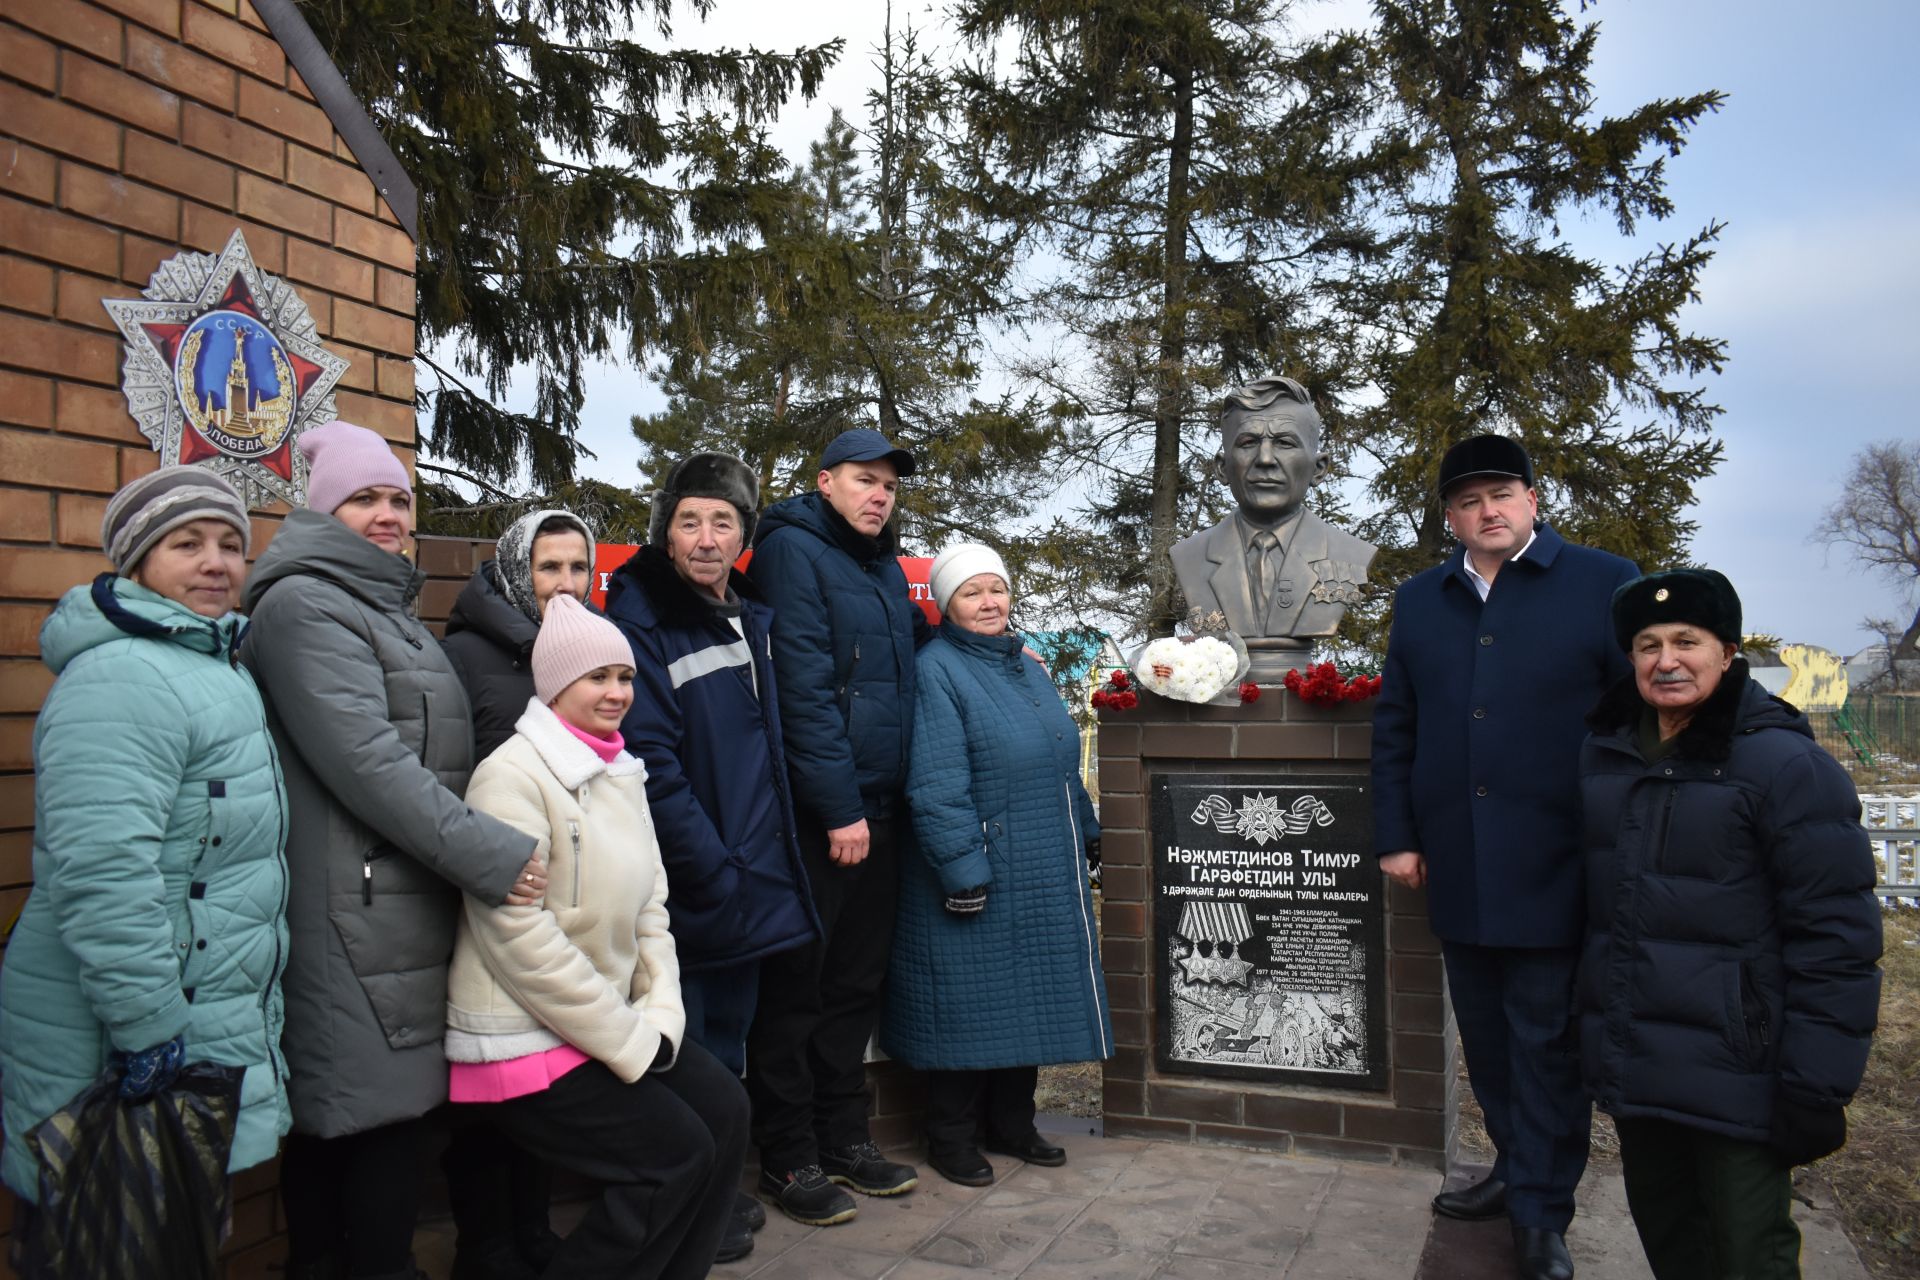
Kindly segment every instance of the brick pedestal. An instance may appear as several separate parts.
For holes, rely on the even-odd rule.
[[[1439,945],[1427,926],[1424,895],[1387,883],[1385,915],[1388,1090],[1377,1092],[1159,1073],[1151,1043],[1156,1023],[1148,789],[1149,775],[1272,771],[1278,774],[1366,774],[1371,746],[1371,702],[1332,708],[1311,707],[1279,687],[1265,687],[1258,702],[1240,707],[1194,706],[1143,693],[1137,709],[1102,712],[1098,731],[1100,811],[1104,870],[1103,957],[1112,1001],[1116,1051],[1104,1071],[1105,1131],[1109,1134],[1240,1145],[1317,1155],[1444,1168],[1456,1125],[1455,1033],[1444,995]]]

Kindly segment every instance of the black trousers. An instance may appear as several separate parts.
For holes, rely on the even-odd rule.
[[[996,1143],[1017,1144],[1035,1135],[1037,1065],[991,1069],[924,1072],[927,1087],[926,1130],[930,1153],[945,1156],[977,1151],[980,1138]]]
[[[1509,1214],[1513,1225],[1565,1231],[1574,1215],[1574,1192],[1588,1160],[1591,1108],[1580,1074],[1572,1017],[1577,950],[1484,947],[1447,942],[1443,946],[1446,973],[1473,1090],[1498,1153],[1493,1174],[1507,1183]]]
[[[1630,1118],[1617,1120],[1627,1201],[1652,1271],[1657,1280],[1799,1280],[1801,1235],[1791,1215],[1792,1171],[1764,1144],[1742,1141],[1659,1119]]]
[[[281,1159],[281,1195],[288,1228],[291,1264],[304,1265],[332,1257],[344,1262],[349,1278],[412,1275],[411,1248],[417,1219],[427,1130],[424,1120],[415,1119],[328,1140],[299,1132],[288,1137]]]
[[[891,950],[899,880],[894,820],[868,818],[871,840],[868,858],[849,868],[828,861],[826,830],[811,818],[801,818],[798,839],[824,936],[817,943],[768,958],[761,968],[759,1002],[748,1037],[748,1088],[753,1104],[753,1134],[764,1169],[787,1170],[818,1162],[819,1147],[847,1147],[869,1139],[865,1051],[877,1024],[881,990]]]
[[[460,1251],[482,1256],[512,1248],[517,1238],[538,1235],[550,1230],[551,1170],[505,1136],[492,1121],[486,1107],[453,1106],[446,1109],[450,1137],[441,1158]]]
[[[544,1273],[555,1280],[694,1278],[708,1275],[732,1211],[747,1140],[748,1105],[738,1080],[697,1042],[685,1041],[673,1067],[626,1085],[598,1061],[576,1067],[543,1091],[489,1105],[500,1129],[523,1147],[556,1166],[577,1172],[601,1184],[598,1197]]]

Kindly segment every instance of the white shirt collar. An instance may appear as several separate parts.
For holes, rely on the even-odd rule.
[[[1482,601],[1487,600],[1491,587],[1491,582],[1476,570],[1471,551],[1466,551],[1463,555],[1463,566],[1466,574]],[[1530,533],[1529,539],[1517,553],[1507,559],[1507,563],[1519,560],[1530,549],[1537,537],[1537,529]]]

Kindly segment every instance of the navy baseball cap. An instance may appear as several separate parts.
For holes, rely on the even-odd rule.
[[[829,445],[821,457],[819,467],[823,471],[845,462],[871,461],[885,459],[891,463],[899,477],[904,478],[913,474],[916,464],[912,454],[896,446],[878,431],[870,428],[854,428],[840,433]]]

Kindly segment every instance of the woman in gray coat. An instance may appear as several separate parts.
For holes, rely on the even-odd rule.
[[[412,494],[408,474],[382,439],[360,427],[336,421],[304,433],[298,445],[309,461],[308,509],[293,511],[257,563],[246,593],[252,621],[242,652],[261,689],[286,776],[290,812],[286,1055],[294,1129],[281,1164],[294,1276],[414,1277],[410,1247],[416,1213],[424,1113],[446,1100],[448,1073],[442,1049],[447,972],[461,890],[486,902],[531,905],[545,889],[532,838],[466,807],[461,798],[473,765],[472,729],[464,691],[435,639],[412,611],[423,575],[400,554],[412,532]]]

